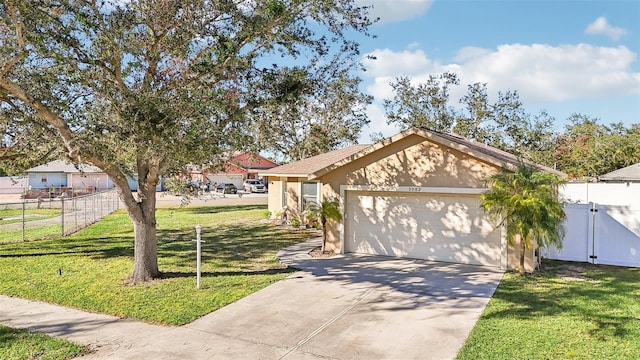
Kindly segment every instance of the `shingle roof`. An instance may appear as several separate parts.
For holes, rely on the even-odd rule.
[[[599,181],[610,181],[633,182],[640,182],[640,162],[627,167],[619,169],[603,175],[599,177]]]
[[[60,173],[58,172],[67,173],[103,173],[102,170],[94,166],[86,164],[80,164],[76,168],[76,165],[70,162],[63,160],[55,160],[46,164],[40,165],[29,169],[24,172],[29,173]]]
[[[514,169],[521,161],[515,155],[479,142],[472,141],[456,134],[448,134],[426,129],[413,127],[373,145],[356,145],[316,156],[271,169],[260,175],[281,175],[317,178],[343,165],[411,135],[417,135],[436,143],[444,145],[498,166],[509,166]],[[525,160],[526,165],[566,178],[567,175],[554,169]]]
[[[516,166],[520,163],[520,159],[515,155],[510,153],[488,145],[470,140],[456,134],[450,134],[440,133],[429,130],[422,129],[420,130],[436,134],[443,138],[478,152],[492,157],[501,162],[511,165]],[[552,173],[564,177],[568,176],[561,172],[551,168],[525,160],[524,159],[525,164],[532,166],[540,170]]]
[[[356,153],[370,146],[371,145],[354,145],[345,148],[332,151],[304,159],[287,164],[272,168],[260,173],[260,175],[267,176],[278,176],[282,175],[293,176],[299,176],[303,177],[325,168],[339,161],[346,159]]]

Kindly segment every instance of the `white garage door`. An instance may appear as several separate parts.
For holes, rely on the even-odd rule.
[[[480,206],[479,195],[395,193],[367,192],[346,191],[345,252],[394,256],[469,264],[500,266],[502,256],[500,232],[486,216]]]

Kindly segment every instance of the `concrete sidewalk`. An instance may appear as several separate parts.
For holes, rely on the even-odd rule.
[[[490,268],[379,257],[346,255],[325,259],[313,259],[307,253],[319,243],[315,240],[286,249],[278,254],[282,262],[303,270],[275,284],[181,327],[165,327],[26,300],[0,296],[0,323],[62,337],[90,346],[93,352],[84,359],[272,359],[452,359],[463,343],[502,277],[503,272]]]

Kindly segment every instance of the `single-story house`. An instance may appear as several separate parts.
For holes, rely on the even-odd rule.
[[[55,188],[67,188],[85,191],[93,191],[93,189],[103,190],[113,188],[113,183],[106,173],[94,166],[85,164],[76,165],[70,162],[62,160],[55,160],[46,164],[37,166],[29,169],[25,171],[28,177],[28,183],[30,188],[34,190],[38,189]]]
[[[342,253],[358,253],[494,266],[504,268],[518,268],[518,246],[509,247],[502,231],[482,210],[480,196],[486,190],[485,179],[505,167],[515,169],[519,159],[512,154],[451,134],[446,134],[419,128],[411,128],[374,145],[356,145],[287,164],[262,172],[262,176],[269,176],[270,188],[268,207],[273,215],[285,208],[300,214],[309,202],[320,202],[327,199],[338,199],[345,219],[341,222],[328,224],[327,250]],[[534,264],[533,249],[527,253],[527,268],[531,270]],[[531,164],[536,167],[563,176],[567,176],[547,167]]]
[[[65,188],[85,192],[100,191],[113,188],[115,185],[108,175],[97,167],[87,164],[81,164],[77,165],[65,160],[55,160],[46,164],[37,166],[29,169],[25,171],[28,177],[28,185],[31,190],[38,190],[52,188],[60,189]],[[137,175],[127,178],[131,190],[136,191],[138,186],[137,181]],[[156,189],[160,192],[162,185],[162,178]]]
[[[193,181],[217,183],[232,183],[238,187],[242,187],[243,181],[247,179],[257,179],[259,173],[280,165],[258,154],[250,152],[236,152],[228,155],[229,159],[218,169],[210,170],[206,170],[196,166],[192,166],[190,170],[189,178]],[[263,180],[268,185],[268,178],[264,177]]]
[[[604,182],[611,182],[640,183],[640,162],[614,171],[613,171],[603,175],[599,176],[599,181]]]

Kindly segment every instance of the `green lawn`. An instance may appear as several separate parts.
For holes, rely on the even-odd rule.
[[[14,329],[0,325],[0,359],[7,360],[29,360],[33,359],[44,360],[59,360],[70,359],[78,356],[82,354],[86,351],[85,347],[70,342],[65,340],[56,338],[41,334],[30,333],[24,330]]]
[[[282,266],[274,256],[278,250],[311,237],[313,233],[302,230],[289,231],[277,229],[265,221],[266,206],[238,206],[234,207],[194,207],[157,209],[159,267],[166,277],[148,284],[133,286],[127,285],[126,280],[133,267],[132,257],[133,251],[132,225],[127,215],[121,210],[70,237],[5,245],[0,245],[0,293],[55,303],[87,310],[164,324],[178,325],[187,323],[269,285],[289,275],[290,271]],[[201,290],[195,289],[195,224],[203,226],[202,285]]]
[[[523,278],[514,273],[507,273],[457,357],[458,360],[497,359],[640,359],[640,269],[633,269],[549,261],[545,261],[545,270]]]
[[[61,209],[25,209],[25,222],[40,220],[58,216],[61,214]],[[22,222],[22,209],[0,209],[0,225]]]

